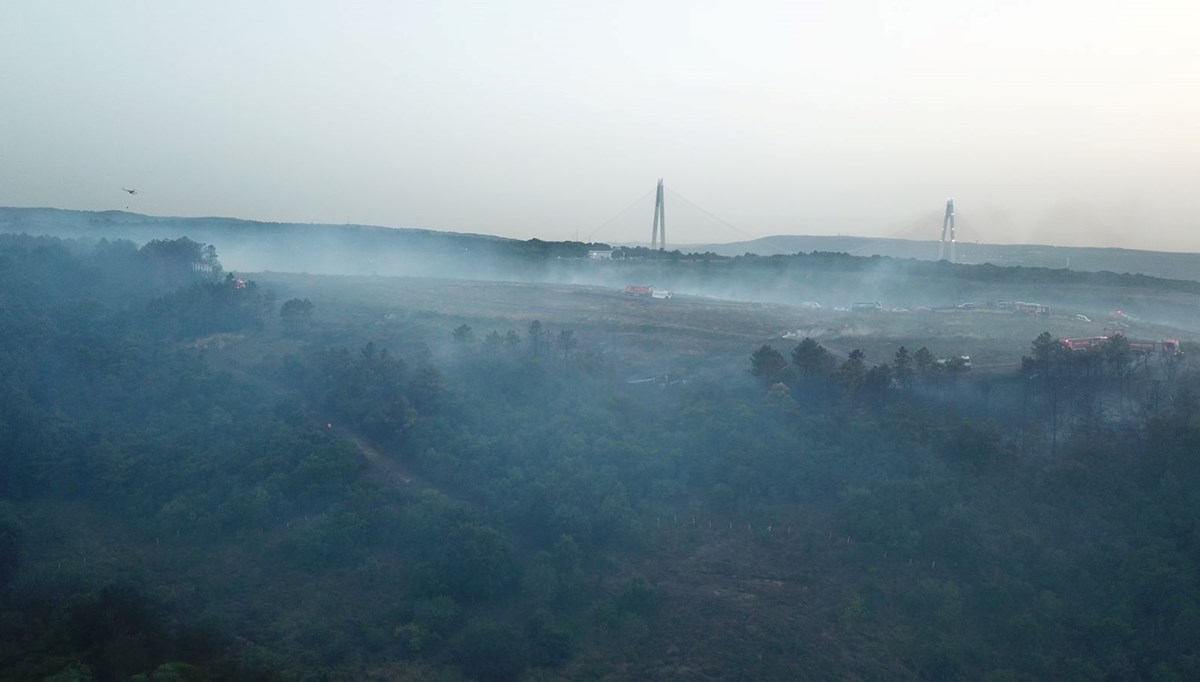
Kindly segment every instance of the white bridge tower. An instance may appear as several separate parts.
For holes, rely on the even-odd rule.
[[[657,184],[652,236],[652,249],[656,248],[660,250],[665,249],[665,219],[664,196],[663,180],[660,178]]]
[[[950,248],[949,253],[949,261],[952,263],[956,262],[955,244],[956,246],[954,209],[954,202],[953,198],[947,198],[937,261],[945,260],[945,253],[948,235]]]

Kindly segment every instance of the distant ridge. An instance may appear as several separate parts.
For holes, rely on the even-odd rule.
[[[0,232],[55,236],[64,238],[125,239],[141,243],[155,239],[185,237],[216,245],[222,261],[230,269],[248,271],[274,270],[331,274],[396,273],[443,275],[448,267],[462,267],[462,253],[524,258],[533,253],[582,258],[589,247],[605,245],[568,242],[523,241],[491,235],[366,225],[266,222],[223,217],[158,217],[122,211],[89,211],[46,208],[0,207]],[[958,242],[959,263],[1050,268],[1092,272],[1132,273],[1171,279],[1200,281],[1200,254],[1146,251],[1116,248],[1065,247],[1042,245],[1004,245]],[[679,245],[679,251],[731,256],[834,252],[866,257],[875,256],[933,261],[937,253],[937,242],[889,238],[871,238],[850,236],[778,235],[736,243]]]
[[[958,262],[966,264],[988,263],[1001,266],[1041,267],[1054,269],[1065,268],[1081,271],[1129,273],[1174,279],[1200,280],[1200,253],[1160,252],[1117,248],[1075,247],[1039,245],[984,244],[959,241],[958,246]],[[776,235],[748,241],[723,244],[700,244],[680,246],[681,250],[730,256],[749,254],[765,256],[769,255],[820,252],[842,252],[858,256],[880,256],[935,261],[939,242],[889,238],[871,238],[850,236]]]
[[[519,256],[530,251],[530,243],[489,235],[377,226],[262,222],[223,217],[159,217],[121,211],[85,211],[60,209],[0,207],[0,233],[24,233],[64,238],[125,239],[141,244],[155,239],[187,238],[214,245],[227,269],[245,271],[287,271],[320,274],[394,274],[398,272],[437,275],[450,265],[460,267],[463,252],[495,256]],[[534,241],[534,246],[554,250],[554,244]],[[586,252],[586,246],[578,245],[575,250]]]
[[[372,225],[281,222],[260,221],[227,217],[190,217],[154,216],[118,210],[94,211],[37,207],[0,207],[0,231],[42,233],[63,237],[91,237],[104,236],[139,240],[131,235],[143,235],[150,239],[175,236],[167,233],[179,229],[207,231],[212,230],[237,230],[242,233],[251,233],[264,231],[325,229],[380,230],[396,233],[465,237],[499,242],[516,240],[490,235],[452,232],[415,228],[402,228]]]

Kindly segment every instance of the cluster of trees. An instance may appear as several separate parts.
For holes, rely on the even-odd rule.
[[[305,364],[289,357],[287,364],[289,374],[305,391],[310,409],[317,414],[326,416],[326,424],[335,422],[382,444],[394,445],[418,417],[413,403],[429,406],[436,405],[440,398],[439,376],[435,368],[425,367],[411,375],[407,365],[402,358],[392,356],[387,349],[379,349],[371,342],[355,353],[345,348],[318,350]]]
[[[0,234],[0,274],[5,288],[1,293],[8,307],[26,309],[33,305],[54,304],[48,299],[57,298],[59,303],[78,302],[93,306],[100,304],[118,306],[144,302],[168,292],[200,282],[217,281],[222,271],[213,247],[185,239],[152,241],[141,247],[126,240],[90,242],[6,234]],[[83,301],[78,301],[80,291],[92,289]]]
[[[560,666],[575,652],[576,628],[559,623],[581,610],[582,556],[571,537],[557,537],[528,561],[518,557],[508,533],[497,529],[504,516],[416,489],[385,485],[345,434],[381,445],[414,464],[437,445],[457,454],[476,446],[444,441],[458,426],[458,415],[441,411],[446,403],[462,408],[431,361],[410,364],[369,342],[359,349],[317,348],[302,357],[284,356],[253,378],[220,371],[178,339],[233,327],[270,346],[275,337],[247,316],[231,327],[213,327],[209,315],[235,320],[242,305],[257,305],[265,295],[236,278],[195,282],[159,297],[99,306],[88,296],[111,283],[99,269],[66,285],[52,277],[51,265],[68,278],[89,258],[53,241],[30,240],[3,254],[15,267],[0,270],[0,296],[9,315],[0,343],[0,630],[15,635],[0,652],[0,679],[126,679],[136,675],[196,679],[269,679],[289,669],[344,665],[364,658],[452,660],[480,679],[512,679],[528,666]],[[70,500],[122,520],[130,565],[101,567],[76,554],[47,563],[44,551],[27,557],[30,539],[60,532],[54,514],[37,511],[51,499]],[[177,577],[153,575],[142,584],[129,585],[126,575],[139,561],[137,543],[151,545],[145,551],[189,567]],[[174,580],[200,585],[198,608],[208,626],[173,604],[143,615],[153,593],[175,593]],[[348,605],[305,617],[302,633],[288,632],[314,580],[346,600]],[[121,623],[81,638],[77,604],[99,599],[103,613]],[[489,615],[496,604],[541,604],[523,616],[499,618]],[[256,593],[256,580],[266,579],[291,596],[286,605]],[[249,636],[271,655],[251,664],[237,640]],[[233,576],[209,564],[216,554],[241,565]],[[496,641],[504,642],[504,665],[489,665]],[[16,286],[30,272],[52,286]],[[78,301],[90,301],[86,315],[68,314]],[[250,618],[255,635],[235,625]],[[193,629],[211,643],[194,644]],[[524,579],[527,563],[539,579]]]
[[[1111,422],[1100,440],[1073,429],[1055,449],[1040,423],[1050,418],[1047,410],[1020,410],[1026,379],[1017,374],[988,383],[938,381],[956,371],[924,351],[899,350],[887,365],[871,367],[859,353],[840,362],[812,340],[799,343],[790,363],[769,351],[756,353],[757,379],[753,384],[702,385],[670,396],[630,396],[586,374],[507,375],[502,391],[492,381],[471,381],[473,402],[455,405],[480,446],[447,448],[417,462],[430,476],[462,486],[505,519],[542,534],[569,533],[585,552],[630,551],[648,541],[647,519],[689,514],[739,521],[784,518],[834,511],[837,531],[872,549],[844,570],[878,576],[887,556],[930,561],[948,572],[919,585],[875,577],[869,585],[847,586],[848,597],[829,612],[844,628],[880,642],[873,655],[934,677],[1159,676],[1184,679],[1194,673],[1194,648],[1185,642],[1197,590],[1172,579],[1171,588],[1145,596],[1140,573],[1200,576],[1196,552],[1177,546],[1188,506],[1180,497],[1198,474],[1178,450],[1187,400],[1147,418],[1150,431]],[[767,670],[781,678],[804,671],[779,656]],[[991,400],[992,420],[968,418],[970,405]],[[778,418],[776,387],[790,400],[787,420]],[[870,411],[856,410],[879,393],[906,398],[876,402]],[[1135,475],[1150,486],[1132,491],[1127,482]],[[958,407],[934,401],[946,389]],[[1172,503],[1156,499],[1169,480]],[[1129,548],[1118,558],[1107,549],[1113,545]],[[1177,453],[1143,460],[1147,451]],[[536,386],[527,392],[515,390],[514,382]],[[1122,499],[1119,512],[1109,494]]]
[[[903,346],[897,349],[892,362],[868,366],[865,353],[858,349],[851,351],[845,360],[839,362],[836,356],[813,339],[806,337],[791,351],[790,360],[770,344],[765,344],[751,354],[749,371],[763,386],[772,387],[771,394],[775,401],[790,401],[797,397],[811,401],[822,401],[836,395],[853,402],[864,402],[879,407],[885,402],[888,393],[894,391],[910,392],[916,385],[928,385],[943,379],[954,379],[968,367],[964,358],[936,358],[924,345],[913,353]]]
[[[1087,350],[1073,350],[1048,332],[1044,332],[1032,342],[1030,355],[1023,356],[1020,372],[1028,379],[1050,384],[1064,381],[1112,385],[1114,381],[1120,383],[1129,379],[1132,371],[1140,370],[1143,375],[1149,375],[1156,370],[1161,370],[1165,378],[1172,381],[1181,367],[1184,356],[1177,351],[1159,349],[1153,352],[1133,349],[1129,340],[1122,333],[1109,336]]]
[[[95,568],[88,555],[69,555],[52,570],[26,567],[28,549],[59,530],[43,506],[50,500],[68,500],[116,512],[139,533],[167,534],[173,509],[190,497],[187,531],[192,541],[200,531],[244,523],[225,505],[249,484],[246,432],[229,428],[230,418],[252,403],[192,354],[164,351],[163,342],[175,339],[178,329],[163,329],[163,315],[186,299],[154,299],[170,286],[221,287],[214,251],[186,241],[151,243],[139,250],[127,242],[86,243],[0,236],[0,306],[6,320],[0,333],[0,633],[0,679],[214,679],[267,680],[270,668],[248,663],[230,646],[229,633],[195,622],[180,621],[174,610],[156,602],[126,576]],[[278,500],[290,499],[288,483],[282,480]],[[201,491],[195,485],[197,478],[211,478]]]
[[[928,586],[870,586],[874,597],[856,591],[844,606],[862,626],[910,628],[921,644],[906,657],[923,675],[939,677],[981,676],[987,669],[996,679],[1037,678],[1106,679],[1188,679],[1200,672],[1196,648],[1185,641],[1197,617],[1195,588],[1179,581],[1200,577],[1200,553],[1189,517],[1198,470],[1194,453],[1185,455],[1179,439],[1196,436],[1195,375],[1187,371],[1182,354],[1133,354],[1126,339],[1116,336],[1086,351],[1073,351],[1046,332],[1031,343],[1031,352],[1012,376],[982,378],[951,393],[956,409],[933,413],[913,394],[875,414],[854,415],[855,466],[870,466],[872,474],[849,478],[837,507],[844,532],[894,555],[926,557],[953,563],[952,577]],[[816,376],[847,396],[855,389],[853,358],[836,364],[811,341],[798,345],[790,365],[770,349],[755,352],[751,371],[768,387],[769,405],[803,393]],[[811,431],[814,416],[842,409],[827,402],[788,402],[791,425]],[[903,390],[906,366],[919,378],[918,363],[900,350],[891,367],[893,391]],[[991,402],[991,420],[979,421],[961,416],[983,399]],[[979,645],[992,653],[983,667],[967,655]],[[931,404],[946,410],[945,400]]]
[[[557,335],[546,329],[539,320],[533,320],[528,325],[524,339],[514,329],[508,329],[503,335],[497,330],[490,330],[481,342],[482,351],[493,355],[499,352],[514,354],[522,353],[522,348],[535,359],[560,352],[564,361],[568,361],[578,345],[574,330],[566,329],[559,331]],[[464,323],[455,328],[452,333],[453,340],[458,344],[464,346],[476,345],[477,340],[474,331],[470,325]]]
[[[172,240],[152,240],[139,249],[149,268],[150,279],[158,290],[168,291],[187,286],[197,279],[206,280],[218,279],[223,270],[213,245],[206,245],[195,242],[185,237]]]
[[[811,253],[781,254],[766,256],[750,254],[728,258],[730,271],[740,276],[752,276],[756,272],[792,273],[799,278],[811,272],[857,274],[886,272],[900,282],[913,282],[925,287],[932,279],[969,284],[1005,284],[1011,286],[1033,286],[1044,290],[1047,285],[1077,285],[1093,290],[1106,287],[1134,290],[1183,291],[1200,294],[1200,284],[1194,281],[1151,277],[1145,275],[1107,271],[1093,272],[1041,267],[1001,266],[988,263],[976,265],[961,265],[948,262],[893,258],[884,256],[858,257],[845,253],[815,251]]]
[[[277,678],[269,666],[230,656],[229,634],[210,623],[183,625],[176,621],[162,604],[154,603],[134,588],[116,584],[81,591],[68,601],[57,601],[44,594],[16,596],[5,603],[0,622],[0,634],[6,646],[0,652],[0,680],[48,680],[54,682],[96,682],[106,680],[145,682],[175,680],[228,680],[232,682],[263,682]]]
[[[223,280],[198,282],[156,299],[149,305],[154,333],[177,339],[192,339],[210,334],[235,332],[251,329],[262,329],[274,314],[275,296],[273,292],[260,290],[255,282],[242,280],[229,273]]]
[[[288,335],[294,337],[301,337],[312,327],[315,305],[308,299],[293,298],[285,302],[280,309],[280,321],[284,331]]]

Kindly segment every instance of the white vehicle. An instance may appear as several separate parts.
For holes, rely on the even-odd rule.
[[[971,368],[971,359],[969,355],[961,355],[957,357],[944,357],[935,359],[935,365],[942,367],[954,367],[963,370],[967,370]]]
[[[804,308],[818,310],[822,308],[822,306],[820,303],[813,301],[804,301],[799,304],[799,307]]]
[[[1077,314],[1073,317],[1078,321],[1089,323],[1093,321],[1086,316],[1082,314]]]

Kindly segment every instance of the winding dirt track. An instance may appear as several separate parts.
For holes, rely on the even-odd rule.
[[[393,458],[383,453],[379,449],[359,435],[344,431],[340,435],[345,440],[355,445],[364,456],[376,477],[384,484],[399,487],[407,487],[415,491],[430,491],[456,502],[470,504],[467,499],[442,486],[436,485],[405,467]]]
[[[422,487],[434,487],[421,480],[399,464],[382,454],[379,450],[357,435],[343,432],[342,437],[355,445],[364,456],[377,476],[381,477],[385,483],[400,486],[410,485],[414,483]]]

